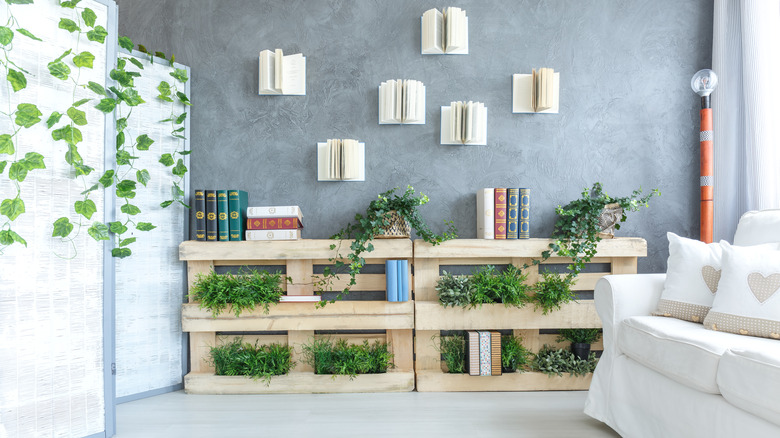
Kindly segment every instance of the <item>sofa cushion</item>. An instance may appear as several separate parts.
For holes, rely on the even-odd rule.
[[[780,426],[780,343],[764,340],[766,344],[761,350],[734,349],[725,352],[721,359],[717,374],[717,382],[723,396],[729,403]]]
[[[734,238],[734,245],[745,246],[774,242],[780,242],[780,209],[773,210],[753,211],[749,211],[743,214],[739,221]]]
[[[650,316],[633,316],[622,321],[617,341],[620,350],[633,359],[673,380],[697,390],[714,394],[720,393],[716,380],[719,361],[722,354],[730,348],[758,349],[768,340],[708,330],[700,324],[669,318]]]

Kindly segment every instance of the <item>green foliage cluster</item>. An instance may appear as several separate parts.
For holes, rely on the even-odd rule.
[[[550,376],[556,375],[561,376],[565,373],[575,376],[582,376],[594,371],[598,361],[594,353],[591,353],[587,360],[581,360],[568,350],[553,348],[547,345],[545,345],[535,356],[531,364],[532,370],[544,373]]]
[[[253,269],[254,270],[242,270],[238,276],[230,273],[218,274],[213,271],[206,275],[198,274],[197,279],[190,292],[192,299],[198,302],[200,307],[209,309],[215,318],[230,305],[237,318],[244,311],[252,311],[258,305],[262,305],[267,314],[271,303],[278,303],[284,292],[281,287],[281,283],[285,278],[288,282],[290,277],[284,277],[279,273],[270,273],[266,271]]]
[[[435,289],[438,293],[440,303],[444,306],[458,306],[465,307],[471,303],[471,298],[474,293],[474,286],[470,277],[463,275],[454,275],[445,271],[437,282]]]
[[[554,310],[559,310],[562,304],[570,302],[575,299],[574,292],[570,289],[574,278],[570,275],[561,275],[547,271],[541,274],[542,279],[533,285],[534,294],[534,304],[536,309],[541,309],[543,314],[545,315]]]
[[[328,260],[335,264],[331,267],[326,267],[319,285],[320,290],[327,290],[332,284],[334,278],[343,273],[349,274],[350,280],[343,290],[336,296],[337,300],[349,293],[350,289],[356,282],[356,276],[365,265],[364,253],[373,251],[374,247],[371,242],[376,236],[384,234],[384,227],[391,225],[387,213],[394,211],[408,222],[421,239],[434,245],[457,237],[457,232],[452,221],[444,221],[448,229],[442,234],[434,233],[427,224],[417,208],[429,202],[429,198],[423,194],[416,195],[413,186],[408,186],[401,196],[395,192],[398,188],[391,189],[381,194],[370,203],[364,215],[359,213],[354,216],[355,223],[350,223],[333,235],[330,239],[353,239],[349,247],[350,251],[346,256],[341,253],[341,243],[331,245],[330,250],[336,250],[336,255]],[[319,305],[324,306],[328,301],[322,301]]]
[[[558,342],[563,342],[567,341],[573,343],[592,344],[598,341],[601,337],[601,329],[595,328],[590,329],[562,329],[559,331],[559,335],[557,339]]]
[[[465,373],[465,336],[458,334],[447,336],[443,336],[439,337],[439,343],[438,350],[441,354],[448,369],[448,373]]]
[[[230,342],[210,349],[211,363],[215,366],[216,375],[229,376],[249,376],[255,380],[262,379],[269,385],[272,376],[284,375],[289,373],[294,364],[291,358],[292,348],[286,345],[276,344],[263,345],[244,343],[240,337],[236,337]]]
[[[502,368],[504,372],[524,372],[526,367],[530,365],[533,354],[527,348],[522,345],[522,338],[518,336],[508,335],[503,335],[501,339],[501,356]]]
[[[514,265],[509,265],[505,270],[498,272],[494,266],[488,265],[475,270],[471,278],[474,290],[470,300],[470,305],[473,307],[491,303],[502,303],[506,306],[522,307],[530,301],[528,293],[530,287],[525,282],[527,275]]]
[[[389,351],[387,343],[383,343],[377,340],[373,344],[369,344],[368,340],[364,340],[362,344],[349,344],[345,339],[341,338],[334,341],[327,338],[314,338],[311,343],[302,345],[305,362],[313,367],[315,374],[325,374],[340,375],[348,375],[352,380],[358,374],[368,374],[385,373],[389,367],[393,367],[393,354]]]

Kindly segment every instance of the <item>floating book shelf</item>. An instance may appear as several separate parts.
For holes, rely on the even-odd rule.
[[[399,80],[390,80],[380,83],[378,90],[378,122],[380,125],[385,124],[425,124],[426,99],[426,91],[423,83],[416,80]]]
[[[275,51],[267,50],[260,51],[259,62],[259,95],[306,95],[306,59],[302,54],[284,55],[282,49],[276,49]]]
[[[440,11],[436,9],[431,9],[425,12],[421,18],[421,54],[468,54],[468,18],[464,10],[456,7],[448,7]]]
[[[535,70],[530,74],[513,74],[513,113],[540,113],[557,114],[559,111],[559,92],[560,72],[554,72],[552,68],[542,68]]]
[[[317,144],[318,181],[365,181],[365,144],[351,139],[330,139],[326,142]]]
[[[448,106],[441,106],[441,126],[440,143],[446,145],[486,145],[487,129],[487,109],[483,103],[479,102],[459,102],[453,102]]]

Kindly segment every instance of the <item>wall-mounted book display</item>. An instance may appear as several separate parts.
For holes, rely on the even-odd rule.
[[[426,98],[426,91],[423,83],[416,80],[390,80],[380,83],[378,90],[378,124],[425,124]]]
[[[456,7],[448,7],[440,11],[436,9],[431,9],[425,12],[421,18],[421,54],[468,54],[468,18],[464,10]]]
[[[352,139],[330,139],[326,142],[317,144],[318,181],[365,181],[365,144]]]
[[[440,143],[446,145],[486,145],[487,129],[487,109],[483,103],[479,102],[459,102],[453,102],[448,106],[441,106],[441,128]]]
[[[551,68],[533,69],[531,74],[513,74],[513,113],[548,113],[557,114],[559,111],[559,91],[560,73],[555,71]]]
[[[282,49],[276,49],[275,51],[267,50],[260,51],[259,60],[259,95],[306,95],[306,59],[302,54],[284,55]]]

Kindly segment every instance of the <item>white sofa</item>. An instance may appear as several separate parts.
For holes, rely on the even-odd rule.
[[[596,284],[595,291],[596,308],[603,324],[604,353],[595,372],[585,406],[586,414],[607,424],[624,437],[708,437],[780,437],[780,341],[707,330],[700,324],[650,314],[656,309],[664,286],[665,274],[607,275]],[[748,212],[741,220],[733,244],[746,245],[780,241],[780,210],[761,212]]]

